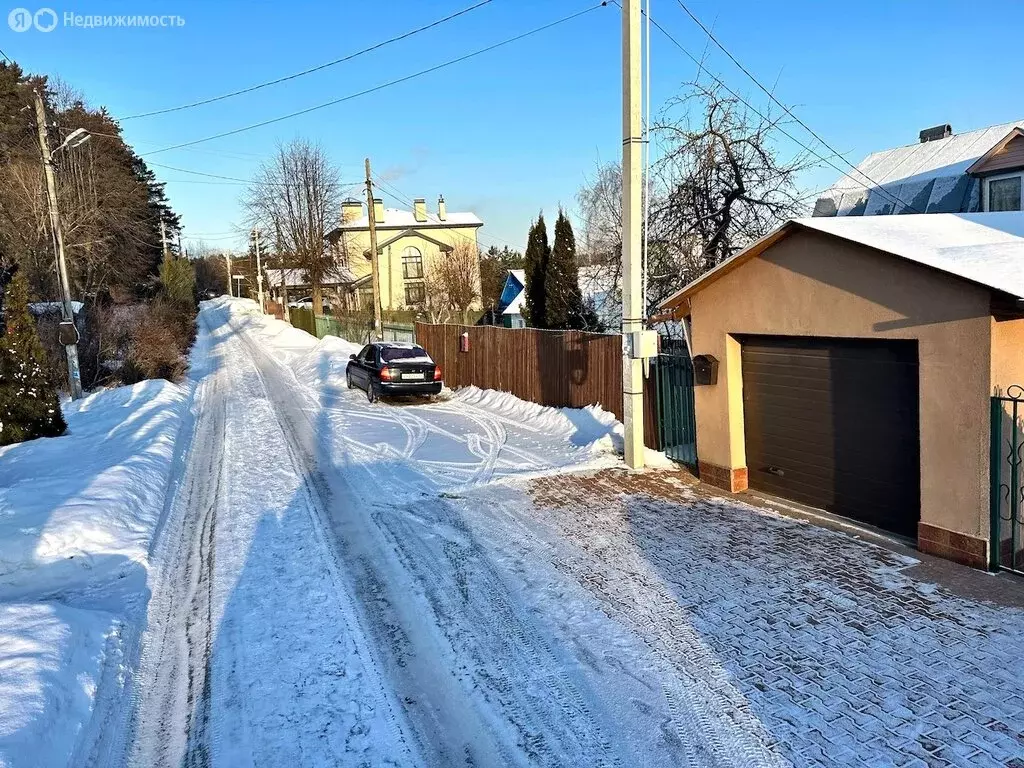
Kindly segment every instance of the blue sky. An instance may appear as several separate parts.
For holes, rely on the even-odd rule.
[[[190,148],[149,155],[148,151],[230,130],[338,98],[454,58],[596,4],[587,0],[497,0],[452,22],[360,58],[290,82],[203,107],[123,123],[125,136],[148,161],[247,179],[278,142],[300,136],[320,141],[342,168],[343,177],[358,182],[366,155],[404,196],[425,196],[432,206],[442,192],[451,210],[473,210],[485,221],[482,242],[522,246],[530,220],[541,208],[552,218],[559,204],[573,209],[577,188],[599,163],[620,154],[620,12],[613,4],[530,38],[416,80],[293,119]],[[900,2],[865,0],[855,4],[799,0],[780,2],[686,0],[689,6],[757,77],[777,86],[776,94],[812,128],[854,163],[872,150],[914,142],[921,128],[949,121],[957,132],[1024,117],[1016,46],[993,35],[993,19],[1004,30],[1024,29],[1024,2]],[[88,29],[59,27],[51,33],[0,31],[0,47],[29,71],[56,74],[119,117],[214,96],[321,64],[472,5],[475,0],[397,0],[271,3],[95,0],[51,5],[60,14],[175,14],[185,19],[184,27]],[[242,185],[197,183],[202,178],[155,167],[184,223],[186,235],[222,248],[241,243],[229,235],[239,218]],[[652,98],[655,109],[695,75],[695,65],[655,31],[652,52]],[[701,55],[709,41],[673,0],[652,0],[652,15],[694,54]],[[760,108],[766,97],[716,49],[709,47],[707,65]],[[802,181],[808,191],[827,185],[838,174],[826,168],[808,172]],[[800,149],[782,138],[778,149],[787,156]],[[809,143],[811,138],[795,126],[790,132]]]

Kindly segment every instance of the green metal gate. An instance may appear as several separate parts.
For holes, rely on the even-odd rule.
[[[694,375],[692,361],[684,343],[662,337],[661,353],[657,359],[658,431],[661,448],[669,458],[684,464],[696,471],[697,465],[695,408],[694,403]]]
[[[1015,385],[1008,388],[1006,394],[991,398],[990,520],[991,530],[990,563],[992,570],[1005,570],[1024,575],[1024,487],[1021,469],[1024,447],[1024,387]]]

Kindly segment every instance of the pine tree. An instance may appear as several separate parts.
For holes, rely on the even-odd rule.
[[[28,287],[24,275],[16,272],[7,287],[4,298],[3,334],[0,338],[0,445],[7,445],[40,437],[51,437],[64,434],[66,426],[55,391],[42,364],[45,358],[28,305]]]
[[[580,290],[575,239],[571,223],[561,208],[555,226],[554,242],[547,268],[544,283],[547,327],[560,329],[593,330],[596,324],[594,313],[586,307]]]
[[[526,319],[530,326],[538,328],[550,327],[547,321],[546,308],[546,291],[545,282],[551,253],[543,213],[540,213],[538,219],[530,228],[525,256],[526,290],[526,299],[525,303]]]

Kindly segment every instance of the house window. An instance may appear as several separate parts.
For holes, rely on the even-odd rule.
[[[423,304],[425,300],[425,288],[423,283],[408,283],[405,287],[405,302],[406,306],[418,306]]]
[[[415,246],[409,246],[404,249],[402,254],[403,274],[405,279],[422,279],[423,273],[422,254]]]
[[[987,181],[987,210],[991,212],[1006,211],[1022,211],[1022,175],[991,178]]]

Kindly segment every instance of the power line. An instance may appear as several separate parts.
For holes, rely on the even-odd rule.
[[[13,65],[16,63],[1,49],[0,48],[0,53],[7,62]]]
[[[682,9],[701,29],[716,46],[759,88],[790,117],[834,155],[852,168],[876,188],[888,195],[888,190],[883,190],[881,185],[851,162],[835,149],[803,121],[793,113],[789,107],[778,99],[771,90],[764,86],[717,38],[681,0],[675,0]],[[919,213],[923,213],[893,194],[894,201],[902,204]],[[847,177],[856,180],[844,172]]]
[[[285,115],[229,131],[143,153],[139,156],[154,154],[179,149],[241,133],[276,123],[332,106],[412,80],[462,62],[554,27],[568,22],[608,4],[606,0],[588,8],[532,30],[446,62],[356,93]]]
[[[149,161],[147,164],[152,166],[174,171],[206,177],[213,179],[221,180],[226,183],[260,186],[295,186],[287,182],[271,182],[255,180],[209,173]],[[339,181],[329,186],[348,187],[356,186],[362,183],[361,181]],[[180,182],[189,180],[175,180]]]
[[[348,55],[302,71],[218,96],[201,100],[178,106],[117,118],[123,121],[171,113],[212,103],[259,90],[267,87],[285,82],[353,60],[353,59],[446,23],[492,2],[494,0],[482,0],[476,4],[430,23]]]
[[[841,168],[832,163],[829,158],[823,156],[780,126],[776,120],[772,120],[742,96],[732,89],[700,60],[687,50],[682,44],[656,20],[652,17],[651,22],[669,41],[698,66],[699,70],[706,72],[713,81],[752,111],[756,115],[772,124],[777,131],[840,174],[858,183],[862,183]],[[876,185],[877,189],[892,201],[898,203],[905,204],[901,199],[882,187]],[[621,9],[621,5],[618,0],[610,0],[614,3]],[[839,155],[833,150],[833,154]]]

